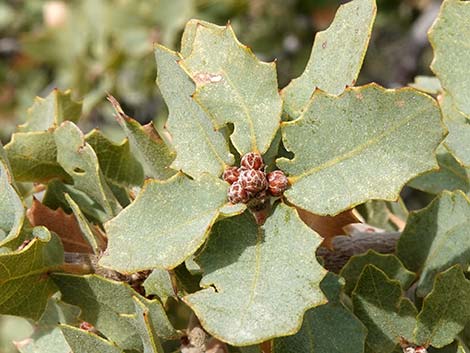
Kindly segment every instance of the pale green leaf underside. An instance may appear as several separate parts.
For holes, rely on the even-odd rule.
[[[125,272],[133,272],[139,270],[157,268],[174,268],[195,252],[204,242],[211,225],[215,222],[219,213],[219,209],[227,203],[227,192],[228,184],[217,178],[207,174],[195,181],[180,173],[170,179],[162,182],[153,180],[147,182],[136,200],[116,217],[105,225],[109,239],[108,249],[100,261],[101,265]]]
[[[288,86],[283,89],[282,94],[284,101],[284,110],[292,117],[297,117],[306,106],[316,88],[320,89],[331,94],[337,95],[343,92],[347,86],[354,86],[355,82],[360,70],[368,45],[376,13],[376,7],[375,0],[355,0],[339,7],[333,22],[327,30],[317,33],[315,39],[310,58],[304,71],[301,76],[293,80]]]
[[[429,33],[429,38],[434,50],[434,59],[430,67],[439,79],[445,91],[449,93],[454,99],[457,109],[467,114],[470,114],[470,80],[466,79],[470,76],[470,66],[468,62],[470,58],[470,47],[468,37],[468,33],[470,33],[470,3],[458,0],[445,0],[442,6],[437,19]]]
[[[326,215],[333,215],[371,199],[381,199],[392,200],[397,199],[402,186],[414,176],[437,167],[434,151],[445,135],[445,130],[441,121],[439,109],[433,99],[411,88],[395,90],[387,90],[375,84],[354,88],[350,88],[338,97],[317,91],[300,118],[292,122],[282,123],[283,140],[287,149],[295,154],[294,160],[282,158],[277,161],[278,166],[289,175],[291,186],[285,194],[288,200],[297,206],[317,214]]]
[[[54,136],[57,147],[57,160],[62,167],[73,179],[75,188],[86,193],[90,197],[101,206],[108,216],[110,218],[121,209],[105,180],[104,176],[99,167],[99,163],[96,154],[90,145],[84,141],[84,136],[77,126],[70,122],[65,122],[55,130]]]
[[[248,345],[264,341],[271,338],[295,333],[300,327],[305,310],[323,303],[325,299],[318,286],[326,271],[318,264],[314,252],[322,239],[302,222],[293,208],[280,204],[263,226],[257,226],[249,212],[238,216],[220,221],[214,225],[208,243],[197,260],[204,272],[201,284],[205,289],[185,297],[185,301],[195,312],[205,329],[217,338],[235,345]]]
[[[440,348],[452,343],[457,334],[461,332],[470,318],[470,283],[465,277],[460,266],[456,265],[448,270],[437,274],[435,280],[433,289],[430,293],[424,300],[422,309],[417,318],[417,324],[415,332],[415,342],[418,344],[430,344],[435,347]]]
[[[43,277],[47,272],[62,264],[63,260],[63,252],[61,242],[56,236],[52,236],[48,230],[44,227],[36,227],[33,231],[34,240],[21,251],[13,253],[8,253],[0,255],[0,313],[3,314],[21,316],[38,320],[43,312],[46,306],[48,298],[57,290],[49,276]]]
[[[211,119],[216,128],[220,129],[228,123],[234,123],[234,131],[230,138],[238,151],[242,154],[252,151],[263,153],[268,149],[275,134],[279,127],[282,107],[282,103],[278,90],[275,64],[261,62],[254,55],[251,50],[239,43],[230,25],[223,27],[208,25],[204,22],[198,22],[196,26],[190,55],[184,58],[180,63],[189,74],[196,84],[196,90],[193,97]]]
[[[339,275],[346,279],[345,291],[348,295],[352,292],[356,285],[365,266],[371,264],[381,270],[391,279],[395,279],[399,281],[403,289],[407,289],[411,284],[415,278],[415,274],[407,270],[396,256],[391,254],[380,254],[372,250],[368,250],[366,253],[352,257],[342,269]]]
[[[57,161],[57,150],[53,132],[47,131],[36,131],[38,132],[18,133],[13,134],[11,140],[5,147],[15,178],[19,181],[28,182],[46,182],[54,177],[62,180],[69,180],[70,176],[66,173]]]
[[[85,136],[85,141],[92,147],[96,154],[103,174],[107,180],[116,185],[127,187],[135,185],[142,185],[144,178],[144,172],[141,165],[131,152],[129,142],[127,139],[118,144],[113,143],[103,135],[103,133],[96,129],[94,129]]]
[[[66,325],[60,325],[61,331],[71,349],[71,352],[80,353],[123,353],[123,351],[113,343],[102,338],[96,334],[82,330],[72,326]]]
[[[24,221],[24,207],[22,202],[11,182],[12,182],[10,172],[4,162],[0,160],[0,245],[1,245],[17,237],[19,234]]]
[[[366,351],[371,352],[390,353],[394,351],[398,345],[401,336],[410,342],[416,322],[416,309],[410,301],[404,297],[399,282],[391,280],[380,270],[372,265],[367,265],[364,269],[353,293],[352,297],[354,313],[368,329],[366,344],[368,348]]]
[[[219,177],[227,165],[233,165],[234,159],[229,150],[228,144],[221,132],[214,130],[213,124],[203,110],[191,97],[195,90],[195,84],[178,64],[182,57],[162,46],[156,46],[155,51],[158,73],[157,82],[163,97],[169,109],[169,115],[167,123],[167,128],[172,137],[172,144],[176,151],[176,158],[172,164],[172,168],[183,171],[193,177],[197,177],[206,172]]]
[[[82,103],[73,101],[69,90],[63,92],[55,88],[46,98],[36,97],[34,104],[29,108],[27,118],[25,124],[19,126],[17,130],[21,132],[44,131],[58,126],[63,122],[67,120],[75,122],[79,120],[82,110]]]
[[[416,189],[433,194],[437,194],[445,190],[453,191],[454,190],[461,190],[468,194],[470,191],[470,168],[466,168],[460,165],[458,161],[454,157],[446,148],[441,145],[436,151],[436,155],[439,167],[439,170],[430,171],[413,179],[408,185]]]
[[[470,115],[466,115],[457,110],[455,106],[454,101],[448,94],[444,94],[440,100],[440,104],[445,124],[449,131],[444,143],[447,147],[461,164],[466,167],[470,167]]]
[[[397,254],[407,268],[421,274],[417,283],[417,294],[422,297],[431,291],[434,278],[436,274],[455,264],[465,265],[470,263],[470,204],[468,198],[460,191],[451,192],[445,191],[427,207],[410,215],[406,226],[397,244]]]

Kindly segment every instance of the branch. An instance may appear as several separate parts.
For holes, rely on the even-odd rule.
[[[318,248],[317,252],[317,256],[323,258],[325,268],[332,272],[339,273],[342,268],[352,256],[361,254],[371,249],[384,254],[394,253],[396,246],[396,244],[401,234],[400,232],[361,232],[348,236],[344,235],[334,237],[332,243],[332,250],[322,247]]]

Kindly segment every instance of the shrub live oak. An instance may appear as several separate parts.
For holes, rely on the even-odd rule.
[[[231,27],[192,20],[187,23],[178,53],[159,45],[155,47],[159,89],[170,111],[165,127],[142,126],[124,112],[114,98],[109,97],[127,139],[116,145],[96,129],[85,135],[77,126],[82,106],[71,98],[71,93],[56,90],[47,97],[37,99],[7,145],[0,149],[0,313],[25,317],[37,328],[31,337],[15,344],[21,352],[71,352],[227,352],[322,353],[470,352],[470,202],[467,195],[470,191],[470,1],[445,0],[428,36],[434,49],[433,77],[420,77],[409,87],[388,90],[374,83],[355,87],[377,10],[374,0],[354,0],[340,7],[331,26],[316,36],[306,70],[282,90],[278,89],[275,63],[262,62],[237,39]],[[405,185],[436,195],[428,207],[409,214],[398,196]],[[182,307],[191,313],[180,316]]]

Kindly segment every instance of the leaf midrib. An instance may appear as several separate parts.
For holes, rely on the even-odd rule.
[[[245,100],[237,88],[233,83],[233,81],[228,74],[226,70],[222,68],[221,71],[225,76],[228,84],[231,86],[238,101],[240,101],[240,104],[245,114],[246,120],[249,126],[251,138],[251,145],[252,151],[258,152],[257,144],[257,140],[254,128],[253,118],[251,115],[250,111],[247,106]]]
[[[320,165],[312,168],[296,176],[289,177],[290,182],[293,184],[297,182],[301,179],[308,176],[320,171],[324,170],[342,162],[345,160],[350,159],[357,156],[369,147],[376,145],[384,139],[411,121],[416,117],[428,110],[426,106],[426,108],[419,110],[403,119],[398,123],[394,125],[389,129],[378,135],[374,138],[370,139],[354,148],[348,152],[345,153],[327,161]]]
[[[240,327],[245,328],[246,326],[244,322],[247,317],[248,310],[252,305],[254,301],[256,294],[256,288],[257,288],[260,275],[261,261],[261,245],[263,233],[262,228],[258,226],[257,232],[257,236],[255,250],[255,265],[254,276],[251,285],[249,294],[249,298],[246,305],[242,311],[243,315],[240,320]]]

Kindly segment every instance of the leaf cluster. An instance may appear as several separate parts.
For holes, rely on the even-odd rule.
[[[470,8],[468,1],[446,0],[429,35],[435,54],[432,68],[437,77],[417,80],[412,87],[386,89],[376,84],[355,87],[375,19],[376,7],[374,0],[355,0],[340,7],[331,27],[317,35],[305,72],[279,91],[275,63],[261,62],[248,47],[240,43],[230,25],[220,26],[194,19],[185,26],[179,53],[157,44],[155,51],[158,73],[157,83],[170,113],[166,127],[158,130],[151,124],[143,126],[125,113],[113,96],[109,98],[126,139],[116,144],[98,130],[84,134],[78,126],[83,104],[72,99],[69,91],[56,90],[44,99],[38,98],[8,144],[0,149],[0,313],[28,318],[37,328],[32,337],[16,344],[21,352],[49,352],[52,346],[60,352],[169,352],[178,348],[183,352],[396,352],[422,347],[437,352],[468,352],[470,323],[469,239],[470,201],[468,197],[467,128],[469,116],[468,51],[465,28],[469,28]],[[279,169],[288,176],[289,187],[281,197],[268,197],[261,208],[227,201],[228,183],[221,178],[224,169],[240,163],[240,158],[250,151],[262,154],[267,171]],[[398,198],[405,185],[438,195],[426,208],[409,214]],[[185,317],[186,330],[173,312],[189,310],[191,318]]]

